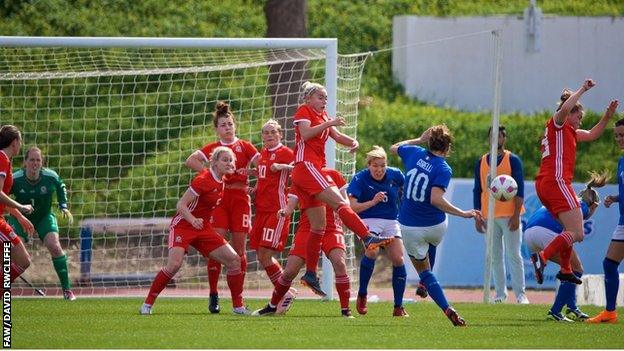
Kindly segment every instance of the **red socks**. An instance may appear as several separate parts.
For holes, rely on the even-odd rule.
[[[220,275],[222,268],[222,264],[217,261],[212,259],[208,259],[207,269],[208,273],[209,289],[209,294],[218,294],[218,284]],[[241,267],[242,281],[244,282],[247,265],[247,261],[246,254],[240,255],[241,262]],[[240,307],[239,305],[235,307]]]
[[[240,270],[228,270],[226,275],[227,283],[231,293],[232,300],[232,304],[234,308],[243,307],[243,296],[242,296],[244,281],[244,272]]]
[[[246,253],[242,253],[244,254],[241,256],[239,256],[241,260],[241,269],[243,277],[243,282],[244,282],[246,274],[247,268],[247,260]]]
[[[357,214],[346,204],[338,207],[336,211],[338,215],[342,222],[362,240],[368,236],[369,232],[367,227]]]
[[[279,302],[289,290],[292,284],[292,281],[288,281],[284,278],[283,274],[278,280],[275,286],[271,299],[270,303],[272,306],[276,306]]]
[[[349,301],[351,293],[350,288],[350,277],[347,275],[340,276],[335,276],[335,284],[337,292],[338,292],[341,309],[345,309],[349,308]]]
[[[222,267],[221,263],[215,260],[208,259],[207,268],[208,273],[209,289],[210,294],[218,294],[218,282]]]
[[[573,273],[571,265],[571,256],[573,247],[571,245],[570,247],[563,249],[560,253],[560,267],[562,272],[565,273]]]
[[[14,263],[13,262],[10,266],[10,282],[13,283],[24,271],[24,269],[18,265]]]
[[[280,277],[281,277],[282,273],[282,268],[278,262],[276,262],[271,265],[266,267],[265,266],[265,271],[268,277],[274,286],[275,287],[277,286],[277,282]]]
[[[246,273],[247,267],[247,260],[246,253],[243,253],[243,255],[240,255],[241,261],[241,271],[244,273]]]
[[[144,303],[149,305],[153,305],[155,300],[166,286],[173,277],[174,275],[169,272],[163,267],[155,277],[153,281],[148,294],[144,302]]]
[[[542,258],[548,260],[557,254],[561,254],[564,250],[572,247],[574,240],[570,232],[565,231],[560,234],[554,239],[544,248]],[[568,265],[569,263],[569,256],[568,258]],[[560,265],[563,267],[563,264]]]
[[[323,237],[324,234],[324,230],[319,231],[315,230],[311,230],[309,235],[307,244],[306,249],[306,257],[305,261],[306,267],[306,271],[316,272],[320,255]]]

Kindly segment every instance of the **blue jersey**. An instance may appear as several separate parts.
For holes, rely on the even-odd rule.
[[[403,185],[405,178],[399,169],[392,167],[387,167],[384,178],[380,181],[375,180],[371,175],[369,169],[362,170],[355,174],[348,187],[347,193],[357,199],[360,203],[372,200],[377,192],[384,192],[387,197],[387,201],[380,202],[368,209],[357,214],[362,218],[376,218],[397,220],[398,210],[398,198],[399,190]]]
[[[563,232],[563,227],[552,215],[544,206],[543,206],[532,214],[527,223],[525,230],[532,227],[538,226],[546,228],[556,233],[560,233]],[[589,215],[589,207],[584,201],[580,201],[581,205],[582,214],[584,219]]]
[[[618,178],[618,198],[622,194],[624,194],[624,157],[621,157],[618,162],[618,168],[617,172]],[[619,203],[619,210],[620,216],[618,225],[624,225],[624,199],[620,198]]]
[[[405,226],[423,227],[432,226],[441,223],[446,220],[446,213],[431,204],[431,192],[433,187],[438,187],[446,190],[450,182],[452,175],[452,170],[443,157],[436,156],[427,150],[419,146],[413,145],[403,145],[398,148],[398,155],[403,161],[405,172],[405,184],[399,212],[399,222]]]

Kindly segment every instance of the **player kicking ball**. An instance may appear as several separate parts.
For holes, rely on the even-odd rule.
[[[482,221],[481,211],[475,210],[462,211],[443,197],[449,185],[452,174],[452,170],[446,161],[453,139],[451,134],[446,125],[437,125],[426,130],[419,138],[398,142],[391,147],[391,151],[399,156],[404,164],[406,177],[405,188],[399,211],[399,220],[405,248],[418,273],[421,282],[425,285],[429,295],[444,313],[454,326],[466,327],[466,323],[448,302],[441,286],[432,271],[428,255],[430,245],[437,246],[443,238],[448,228],[447,213],[465,218],[474,218]],[[427,148],[421,147],[417,144],[427,144]]]
[[[264,308],[254,311],[251,315],[262,316],[287,313],[296,296],[296,291],[291,286],[293,280],[307,261],[306,243],[311,235],[311,223],[305,212],[306,208],[317,205],[316,200],[302,192],[294,185],[290,190],[289,199],[285,208],[279,210],[278,217],[289,217],[294,211],[298,204],[302,213],[283,274],[277,279],[271,300]],[[331,262],[335,275],[335,286],[339,296],[341,315],[346,318],[353,318],[349,305],[350,293],[350,278],[347,271],[344,235],[342,228],[342,224],[330,206],[325,206],[327,224],[320,248]],[[340,173],[332,169],[322,168],[323,173],[332,179],[340,189],[341,195],[346,199],[346,182]]]

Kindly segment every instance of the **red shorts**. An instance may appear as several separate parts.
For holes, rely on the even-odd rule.
[[[244,233],[249,234],[251,227],[251,211],[250,198],[246,191],[238,189],[225,189],[221,202],[213,211],[211,224],[213,228],[221,228],[231,232]]]
[[[170,249],[174,247],[181,247],[185,249],[185,252],[188,252],[188,247],[192,246],[205,257],[208,257],[209,253],[222,246],[227,244],[227,241],[221,236],[209,225],[205,225],[203,230],[184,228],[180,228],[176,226],[170,227],[170,231],[168,239],[168,248]]]
[[[298,205],[301,211],[304,211],[305,209],[324,206],[324,203],[313,196],[301,190],[295,185],[293,184],[289,192],[295,194],[298,199]]]
[[[278,217],[276,212],[259,212],[255,214],[254,221],[250,237],[250,248],[257,250],[260,246],[281,252],[284,248],[287,241],[290,225],[290,217]]]
[[[17,235],[12,227],[0,216],[0,238],[2,242],[6,242],[9,241],[11,242],[13,246],[19,245],[22,242],[18,235]]]
[[[541,202],[556,219],[559,213],[580,207],[580,204],[574,191],[570,183],[563,181],[557,181],[553,179],[543,179],[536,180],[535,185],[537,194]]]
[[[300,191],[309,195],[315,195],[332,186],[337,186],[333,180],[329,175],[322,172],[321,168],[316,166],[309,162],[300,162],[296,163],[291,173],[292,184],[297,186]]]
[[[331,232],[326,232],[323,237],[322,244],[322,250],[326,256],[334,249],[340,249],[345,251],[346,247],[343,233],[338,231]],[[306,248],[309,235],[310,235],[309,228],[303,228],[296,231],[289,255],[294,255],[303,258],[305,261],[306,255]]]

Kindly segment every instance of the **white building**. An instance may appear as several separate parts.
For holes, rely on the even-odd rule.
[[[593,78],[598,85],[584,96],[582,101],[587,108],[597,111],[603,111],[611,99],[616,98],[624,102],[624,17],[568,17],[542,16],[537,8],[534,15],[510,16],[438,18],[411,16],[398,16],[393,19],[393,75],[404,87],[407,95],[429,103],[472,111],[491,109],[493,100],[494,42],[491,30],[502,29],[503,43],[501,110],[505,112],[520,111],[526,113],[554,109],[563,88],[577,89],[585,78]],[[440,41],[435,39],[456,37]]]

